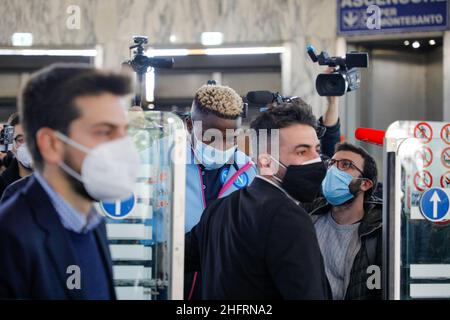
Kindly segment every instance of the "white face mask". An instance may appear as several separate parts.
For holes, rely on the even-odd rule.
[[[198,161],[208,170],[212,170],[220,168],[226,164],[231,158],[234,154],[236,150],[236,145],[226,150],[220,150],[204,143],[196,138],[195,134],[193,134],[194,140],[195,140],[194,145],[194,153]]]
[[[84,184],[86,190],[91,197],[99,201],[109,202],[127,199],[132,195],[139,168],[140,162],[139,155],[130,137],[126,137],[107,142],[90,149],[78,143],[61,133],[57,132],[57,136],[63,141],[83,152],[87,155],[82,164],[81,171],[81,175],[67,165],[62,161],[59,166],[67,173]]]
[[[28,169],[32,169],[33,161],[30,153],[25,143],[18,147],[16,151],[16,155],[17,159],[22,166]]]

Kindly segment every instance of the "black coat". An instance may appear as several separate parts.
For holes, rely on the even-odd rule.
[[[15,157],[5,170],[0,176],[0,197],[1,197],[5,189],[11,184],[20,179],[21,179],[19,172],[19,166],[18,161]]]
[[[328,299],[328,288],[322,259],[314,228],[310,218],[305,211],[293,201],[281,190],[264,180],[256,178],[250,186],[235,192],[225,198],[215,201],[205,210],[199,223],[186,236],[185,248],[186,252],[185,271],[200,271],[201,281],[201,299]]]
[[[58,215],[50,201],[49,197],[36,179],[32,176],[26,186],[19,191],[15,195],[0,206],[0,299],[83,299],[82,290],[68,290],[67,285],[67,267],[71,265],[79,265],[74,250],[69,240],[69,236],[60,221]],[[103,261],[106,266],[109,289],[114,299],[115,297],[112,275],[111,259],[107,241],[105,224],[103,222],[93,230]]]

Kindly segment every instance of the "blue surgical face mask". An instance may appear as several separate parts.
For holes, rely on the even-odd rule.
[[[206,170],[213,170],[218,169],[225,165],[233,156],[235,152],[237,147],[235,146],[226,150],[220,150],[204,143],[196,138],[195,134],[193,134],[194,140],[193,149],[195,156],[200,163],[204,166]]]
[[[353,176],[348,173],[338,169],[336,166],[332,166],[327,172],[325,178],[322,182],[322,188],[323,194],[326,199],[330,204],[334,206],[338,206],[343,204],[353,198],[354,198],[354,194],[350,190],[349,186],[353,179]]]

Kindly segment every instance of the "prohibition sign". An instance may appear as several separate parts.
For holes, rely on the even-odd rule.
[[[422,123],[417,124],[414,130],[414,136],[417,138],[426,140],[426,143],[430,142],[433,136],[433,131],[431,127],[428,123],[424,122],[420,122]]]
[[[424,146],[421,150],[418,150],[415,155],[423,160],[423,167],[427,167],[430,166],[433,160],[433,155],[432,150],[428,147]],[[450,149],[449,151],[449,158],[450,156]]]
[[[441,130],[440,135],[441,139],[447,144],[450,144],[450,124],[446,124]]]
[[[441,157],[441,161],[443,165],[447,168],[450,168],[450,146],[442,151]]]
[[[414,177],[414,184],[417,190],[421,191],[422,192],[426,189],[431,187],[433,183],[433,179],[431,175],[428,171],[424,170],[416,173]]]
[[[440,184],[442,188],[450,188],[450,171],[448,171],[442,175],[440,179]]]

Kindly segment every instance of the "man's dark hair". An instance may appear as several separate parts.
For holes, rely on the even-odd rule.
[[[369,199],[372,195],[377,185],[377,178],[378,172],[376,163],[374,159],[366,150],[361,147],[356,146],[352,144],[344,142],[337,145],[334,152],[345,151],[354,153],[359,155],[363,158],[364,162],[364,168],[362,168],[363,173],[363,177],[369,179],[373,182],[373,187],[365,192],[365,199]]]
[[[250,127],[258,132],[261,129],[266,129],[268,130],[285,128],[297,124],[302,124],[310,126],[316,129],[317,125],[317,121],[312,111],[311,106],[301,99],[296,97],[293,101],[270,105],[268,110],[257,116],[251,123]]]
[[[9,116],[8,121],[8,125],[12,126],[16,126],[16,125],[20,124],[19,112],[15,112]]]
[[[122,96],[129,94],[132,86],[131,79],[126,75],[104,72],[86,64],[71,64],[54,64],[32,75],[23,88],[19,96],[19,111],[25,134],[28,148],[38,169],[42,168],[43,160],[36,142],[36,134],[40,128],[47,127],[59,131],[67,135],[71,123],[81,115],[79,110],[75,104],[75,99],[82,96],[93,96],[105,93],[111,93],[115,95]]]
[[[286,128],[298,124],[310,126],[316,129],[317,123],[316,117],[313,114],[311,106],[301,99],[300,98],[296,98],[289,102],[285,102],[280,104],[276,103],[269,106],[267,110],[263,112],[259,115],[251,122],[250,127],[252,130],[252,157],[256,158],[259,153],[270,151],[271,147],[270,144],[271,130]],[[264,132],[264,138],[260,135]],[[267,138],[267,141],[263,141]]]

